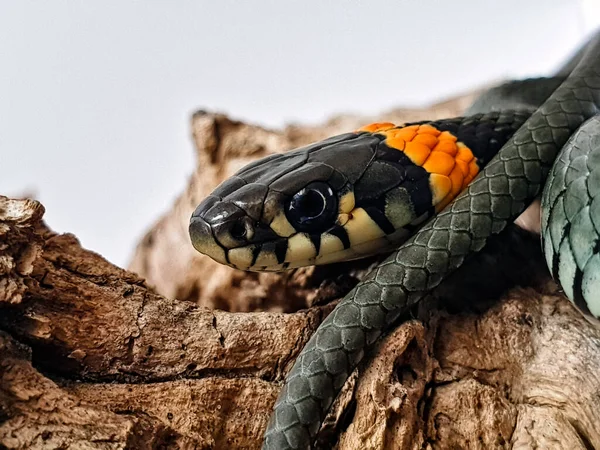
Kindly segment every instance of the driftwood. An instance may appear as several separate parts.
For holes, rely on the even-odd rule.
[[[82,249],[75,236],[54,234],[43,222],[43,208],[37,201],[0,198],[0,448],[29,449],[259,448],[270,410],[288,370],[312,333],[336,303],[366,272],[374,260],[298,270],[283,274],[247,274],[217,265],[194,252],[186,235],[190,212],[214,185],[253,158],[306,143],[374,119],[344,117],[320,127],[291,127],[279,133],[233,121],[222,115],[198,113],[191,120],[199,161],[186,192],[138,245],[129,271],[118,268],[89,250]],[[451,277],[379,344],[346,384],[322,430],[320,446],[343,449],[504,448],[583,449],[600,448],[600,325],[583,317],[564,297],[545,270],[536,238],[514,228],[492,240],[486,250]],[[392,112],[384,118],[399,121],[455,115],[471,100],[467,97],[436,106],[433,110]]]

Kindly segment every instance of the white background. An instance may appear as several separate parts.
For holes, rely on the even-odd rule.
[[[399,105],[423,105],[495,80],[551,73],[600,22],[600,0],[540,0],[288,1],[134,1],[0,0],[0,193],[10,195],[33,192],[47,207],[46,219],[54,230],[74,232],[85,245],[121,265],[126,264],[135,242],[181,191],[194,163],[188,118],[197,108],[221,111],[241,119],[277,128],[288,122],[318,122],[337,112],[375,113]]]

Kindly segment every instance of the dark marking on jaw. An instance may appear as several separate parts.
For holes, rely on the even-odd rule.
[[[275,250],[274,248],[275,255],[279,264],[283,264],[285,261],[285,257],[287,252],[288,244],[287,240],[285,239],[280,239],[275,242]]]
[[[213,240],[217,245],[223,249],[224,254],[226,263],[233,266],[229,258],[229,249],[222,245],[221,243],[216,237],[213,227],[209,224],[210,232],[211,230],[211,235]]]
[[[339,238],[342,243],[344,247],[344,249],[346,249],[350,248],[351,244],[347,232],[342,226],[337,225],[329,231],[329,233]]]
[[[389,234],[393,233],[396,230],[392,224],[381,210],[375,206],[371,205],[363,208],[367,213],[371,219],[375,222],[384,233]]]
[[[252,249],[252,260],[250,266],[251,267],[255,265],[257,259],[261,252],[262,248],[262,244],[255,244]]]
[[[369,216],[379,227],[385,234],[390,234],[396,231],[392,223],[390,222],[385,213],[385,208],[386,202],[385,195],[382,195],[363,204],[357,203],[356,207],[362,207]]]
[[[250,240],[249,238],[249,243],[257,244],[261,244],[275,240],[280,237],[268,226],[263,225],[260,221],[254,227],[254,234]]]
[[[319,255],[320,249],[321,239],[321,235],[319,234],[309,234],[309,237],[316,251],[316,255]]]
[[[286,239],[279,239],[272,241],[264,242],[261,246],[261,250],[266,253],[270,253],[274,254],[277,260],[278,264],[282,264],[285,260],[285,258],[287,251],[288,244]]]

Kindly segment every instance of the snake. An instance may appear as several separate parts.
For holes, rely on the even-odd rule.
[[[286,378],[265,433],[263,449],[311,449],[328,411],[347,379],[377,341],[399,323],[405,313],[485,245],[490,236],[498,234],[541,194],[541,246],[550,271],[571,301],[584,313],[600,317],[600,84],[600,33],[596,34],[558,74],[544,82],[532,80],[510,83],[499,91],[477,101],[463,117],[403,124],[376,123],[285,153],[275,154],[251,163],[223,182],[197,206],[190,219],[189,232],[193,247],[220,263],[247,271],[280,271],[308,265],[328,264],[385,252],[389,255],[358,283],[321,323],[299,355]],[[501,93],[504,101],[493,101]]]

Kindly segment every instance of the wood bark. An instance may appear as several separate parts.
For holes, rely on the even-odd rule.
[[[0,197],[0,449],[258,449],[270,411],[286,374],[307,340],[340,298],[376,263],[376,259],[275,274],[246,274],[216,264],[195,252],[188,241],[187,225],[191,211],[214,186],[248,161],[356,127],[377,118],[341,117],[322,126],[306,127],[291,126],[279,132],[237,122],[222,115],[199,112],[191,120],[199,160],[186,191],[148,232],[135,251],[129,271],[114,266],[94,252],[82,248],[74,235],[53,233],[43,222],[44,207],[37,201]],[[583,449],[600,448],[600,325],[584,317],[567,301],[545,270],[536,237],[511,228],[449,279],[379,343],[349,379],[325,423],[318,444],[323,448],[356,449],[487,449]],[[378,119],[399,121],[458,115],[473,97],[466,96],[423,110],[395,110]]]

